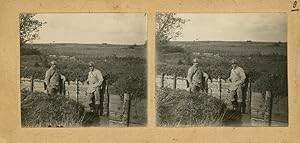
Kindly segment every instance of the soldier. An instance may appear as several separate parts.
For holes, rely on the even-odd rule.
[[[54,94],[59,94],[61,93],[61,89],[62,85],[60,84],[62,84],[61,75],[58,70],[57,68],[57,64],[56,61],[51,61],[51,66],[46,72],[45,76],[44,83],[46,87],[47,92],[49,95]]]
[[[95,64],[92,62],[90,62],[89,65],[89,71],[88,76],[87,83],[89,86],[87,90],[88,100],[89,105],[92,112],[95,111],[97,114],[100,107],[100,86],[101,86],[103,81],[103,77],[101,71],[97,69],[95,69]]]
[[[190,92],[199,92],[200,90],[204,92],[207,92],[207,86],[208,74],[202,71],[199,66],[199,60],[198,58],[194,58],[193,61],[193,66],[192,66],[189,68],[187,77],[188,85],[189,85],[188,88]]]
[[[229,88],[229,92],[231,100],[231,102],[233,106],[233,108],[239,112],[241,112],[241,107],[243,102],[242,89],[242,85],[244,84],[246,77],[246,76],[243,69],[241,67],[237,66],[237,60],[233,59],[234,60],[231,60],[232,67],[230,76],[227,80],[231,82],[231,84]]]

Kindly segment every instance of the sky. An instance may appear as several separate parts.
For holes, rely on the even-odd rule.
[[[55,14],[37,14],[34,18],[40,21],[47,22],[40,30],[39,35],[40,35],[40,39],[34,41],[33,43],[49,43],[55,41],[55,43],[94,43],[125,44],[144,44],[147,38],[147,25],[146,21],[147,17],[144,13],[71,13]]]
[[[254,41],[273,42],[279,42],[277,41],[286,42],[287,40],[287,15],[283,13],[228,13],[224,14],[212,13],[206,13],[198,14],[184,13],[177,14],[177,16],[190,21],[183,25],[183,33],[182,37],[177,38],[176,41],[191,41],[195,40],[200,41],[243,41],[250,40]]]

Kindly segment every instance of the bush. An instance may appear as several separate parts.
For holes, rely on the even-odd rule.
[[[226,106],[223,101],[208,95],[204,93],[190,93],[184,90],[177,90],[166,88],[162,88],[157,90],[157,117],[158,125],[163,126],[217,126],[222,124],[223,117],[225,113]]]
[[[177,63],[178,65],[182,65],[183,63],[184,62],[180,59]]]
[[[265,94],[266,91],[270,91],[272,95],[273,95],[278,98],[279,97],[283,97],[288,96],[288,89],[287,76],[285,75],[280,74],[276,74],[264,73],[258,80],[254,82],[254,90],[259,92],[263,94]]]
[[[140,99],[138,100],[145,99],[147,95],[146,90],[147,92],[147,87],[146,78],[147,78],[145,74],[141,74],[135,73],[137,74],[133,74],[125,76],[121,76],[112,86],[112,90],[111,92],[115,94],[122,95],[125,93],[129,93],[133,100]]]
[[[49,96],[44,93],[35,93],[31,94],[29,91],[21,90],[21,121],[23,127],[46,127],[50,126],[54,127],[59,126],[68,127],[81,126],[83,121],[84,107],[79,103],[71,99],[58,95],[53,95]]]
[[[128,56],[126,57],[115,57],[93,58],[87,58],[76,60],[76,61],[60,59],[58,58],[52,60],[56,60],[58,64],[58,68],[62,74],[68,78],[68,79],[73,81],[77,79],[81,81],[83,81],[87,78],[88,74],[88,62],[90,61],[94,61],[96,65],[96,68],[100,70],[102,72],[103,76],[108,76],[111,83],[116,81],[119,77],[124,75],[128,75],[128,71],[130,71],[133,69],[138,70],[142,72],[145,72],[146,68],[146,60],[141,58]],[[31,78],[29,77],[34,74],[35,75],[35,79],[44,79],[45,75],[45,73],[49,67],[41,67],[43,66],[36,67],[31,63],[35,63],[37,59],[33,59],[32,60],[30,56],[23,56],[21,62],[21,77],[27,78]]]

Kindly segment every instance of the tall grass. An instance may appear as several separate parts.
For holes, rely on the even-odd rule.
[[[157,116],[158,126],[186,126],[184,127],[191,126],[218,126],[222,125],[223,118],[225,114],[226,106],[223,101],[208,95],[204,93],[190,93],[184,90],[175,90],[167,88],[162,88],[157,90]]]
[[[21,122],[23,127],[78,127],[82,126],[83,121],[85,117],[84,106],[79,103],[73,100],[60,95],[48,95],[44,93],[31,93],[22,89],[21,94]]]

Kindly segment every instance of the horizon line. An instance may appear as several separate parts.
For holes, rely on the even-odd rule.
[[[280,42],[283,43],[287,43],[287,41],[261,41],[249,40],[239,40],[241,41],[235,40],[173,40],[169,42],[262,42],[269,43],[267,42],[271,43],[272,42],[272,43],[276,42],[276,43]]]
[[[69,42],[56,42],[58,43],[54,42],[56,43],[48,42],[36,42],[32,43],[25,43],[28,44],[80,44],[93,45],[91,44],[104,45],[102,44],[106,45],[104,44],[109,45],[145,45],[141,43],[142,44],[132,43],[104,43],[106,42],[100,43],[83,43]]]

